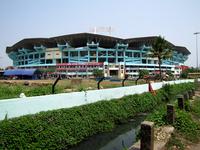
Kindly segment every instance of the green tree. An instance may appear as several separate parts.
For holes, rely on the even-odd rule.
[[[158,58],[159,71],[160,75],[160,80],[162,80],[162,72],[161,68],[162,62],[163,59],[167,59],[172,57],[172,48],[170,44],[163,38],[165,37],[158,36],[155,40],[153,44],[152,43],[152,48],[150,50],[150,54],[149,52],[148,56],[154,58]]]
[[[96,78],[100,78],[104,76],[103,71],[104,70],[97,69],[93,69],[93,76]]]
[[[139,72],[139,75],[137,79],[136,80],[135,82],[136,86],[139,79],[143,79],[145,77],[143,76],[149,75],[149,71],[147,70],[139,70],[138,74]]]

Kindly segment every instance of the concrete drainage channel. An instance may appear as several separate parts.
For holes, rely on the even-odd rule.
[[[71,150],[86,150],[90,149],[101,150],[124,150],[132,146],[132,144],[136,142],[136,136],[139,130],[141,122],[145,119],[147,114],[143,113],[138,115],[133,118],[127,123],[116,126],[116,128],[111,132],[98,134],[88,138],[88,139],[82,142],[76,146],[70,149]]]

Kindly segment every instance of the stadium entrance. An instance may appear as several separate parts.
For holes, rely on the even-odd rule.
[[[110,76],[114,77],[118,77],[118,70],[110,70]]]

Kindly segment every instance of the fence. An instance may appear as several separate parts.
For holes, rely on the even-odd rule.
[[[0,100],[0,120],[3,120],[6,116],[9,118],[18,117],[23,115],[32,114],[34,114],[43,111],[53,110],[63,108],[68,108],[76,106],[78,106],[95,102],[102,100],[107,100],[120,98],[127,95],[139,94],[144,92],[148,92],[148,84],[142,84],[144,85],[140,85],[123,87],[107,89],[97,90],[84,91],[80,92],[66,93],[52,95],[40,96],[31,97],[17,98],[4,100]],[[193,81],[195,80],[192,79],[188,80],[181,80],[165,82],[153,83],[152,84],[153,89],[156,90],[160,88],[165,84],[177,84],[191,82],[195,82]]]

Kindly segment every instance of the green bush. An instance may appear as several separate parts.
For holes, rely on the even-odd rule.
[[[166,93],[163,88],[157,92],[158,95],[154,96],[150,93],[144,93],[140,95],[134,95],[128,96],[118,99],[107,101],[102,101],[90,104],[72,108],[68,109],[62,109],[51,111],[43,112],[33,115],[27,115],[22,117],[11,119],[5,120],[0,122],[0,149],[68,149],[73,146],[77,144],[88,137],[95,134],[111,131],[116,125],[132,117],[138,113],[153,110],[155,107],[164,102],[163,98]],[[194,84],[191,83],[187,84],[174,85],[172,87],[174,93],[182,92],[194,86]]]
[[[148,120],[154,122],[156,126],[162,126],[167,124],[166,117],[166,104],[163,105],[156,110],[151,113],[151,114],[147,116],[146,120]]]
[[[186,111],[177,110],[176,115],[175,128],[179,131],[189,140],[194,141],[198,141],[200,128],[199,124],[194,121],[193,120],[191,114],[186,112]]]
[[[193,102],[190,108],[192,109],[190,109],[193,115],[195,115],[195,116],[200,118],[200,101],[198,100],[197,100]]]

